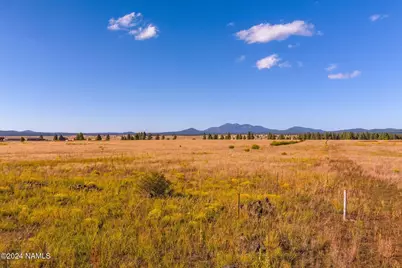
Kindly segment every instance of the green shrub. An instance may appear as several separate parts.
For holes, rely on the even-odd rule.
[[[249,152],[250,150],[251,149],[247,148],[243,150],[246,152]]]
[[[234,149],[236,147],[234,145],[230,145],[229,148],[230,149]]]
[[[85,140],[85,138],[82,132],[81,132],[77,134],[75,139],[78,140],[83,140],[81,141]]]
[[[138,192],[142,195],[144,195],[150,197],[160,197],[167,196],[172,194],[171,183],[165,178],[163,174],[154,172],[155,173],[150,173],[142,175],[138,180],[136,183],[136,188]]]
[[[272,146],[276,146],[287,145],[299,143],[301,141],[273,141],[270,145]]]
[[[256,144],[253,144],[251,148],[252,149],[256,150],[260,149],[260,146]]]

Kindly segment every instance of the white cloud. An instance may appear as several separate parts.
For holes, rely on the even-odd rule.
[[[111,18],[108,25],[107,29],[112,31],[116,31],[120,30],[124,31],[128,31],[128,34],[133,35],[136,40],[144,40],[156,37],[159,31],[157,27],[152,24],[146,24],[142,22],[142,14],[138,13],[132,12],[117,19]]]
[[[357,70],[356,70],[351,73],[345,73],[329,74],[328,77],[330,79],[350,79],[355,78],[361,75],[361,71]]]
[[[282,62],[278,64],[278,67],[283,68],[289,68],[293,66],[287,61],[284,62]]]
[[[226,25],[229,27],[231,27],[235,26],[235,23],[234,22],[230,22]]]
[[[275,66],[279,63],[281,59],[279,58],[277,54],[274,54],[267,57],[261,59],[256,62],[256,65],[259,70],[264,69],[269,69]]]
[[[139,27],[141,28],[134,30],[132,30],[128,33],[134,36],[136,40],[144,40],[152,38],[157,36],[158,31],[157,27],[151,24],[150,24],[145,27],[146,28]]]
[[[245,60],[246,58],[246,56],[244,55],[239,56],[236,60],[236,62],[241,62]]]
[[[373,22],[378,21],[376,20],[380,20],[390,17],[386,14],[374,14],[370,16],[369,19]]]
[[[237,32],[236,35],[240,40],[244,40],[247,44],[258,43],[267,43],[275,40],[279,41],[284,40],[288,38],[293,35],[300,36],[310,36],[314,35],[314,25],[303,21],[297,20],[290,23],[284,24],[276,24],[272,25],[267,23],[253,26],[251,28]]]
[[[127,30],[127,29],[135,26],[137,24],[134,22],[142,17],[142,15],[141,13],[137,13],[133,12],[117,19],[112,18],[109,20],[109,24],[107,28],[110,30]]]
[[[300,46],[300,44],[298,43],[294,44],[289,44],[288,47],[290,49],[295,48]]]
[[[338,65],[336,64],[331,64],[326,68],[324,69],[329,72],[330,72],[338,68]]]

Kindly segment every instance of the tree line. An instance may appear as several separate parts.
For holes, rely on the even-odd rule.
[[[53,141],[65,141],[68,139],[61,135],[61,134],[59,135],[55,134],[53,138]],[[77,134],[74,140],[82,141],[86,140],[86,139],[83,133],[81,132]],[[101,135],[99,133],[94,140],[100,141],[104,140],[103,139]],[[105,137],[105,140],[108,141],[110,140],[110,136],[108,133]],[[43,138],[42,135],[41,137]]]
[[[131,134],[129,134],[121,136],[121,140],[154,140],[152,139],[159,140],[163,140],[167,139],[169,140],[171,138],[166,138],[165,135],[155,134],[154,136],[152,133],[140,132],[139,133]],[[175,140],[177,139],[177,135],[173,135],[172,139]]]
[[[380,133],[366,132],[315,132],[311,132],[300,134],[289,135],[268,133],[266,134],[256,134],[249,132],[246,134],[238,134],[232,135],[231,133],[221,134],[204,133],[201,138],[204,140],[230,140],[234,139],[239,140],[251,140],[258,139],[279,140],[295,140],[293,139],[302,140],[398,140],[402,139],[402,134],[398,134],[385,132]],[[165,135],[142,132],[132,134],[122,135],[120,140],[170,140]],[[100,141],[103,140],[109,141],[111,135],[107,134],[104,139],[99,133],[94,140]],[[61,135],[54,135],[53,140],[56,141],[64,141],[68,139]],[[81,141],[86,139],[83,133],[78,133],[74,139]],[[175,140],[177,139],[177,135],[173,135],[171,139]],[[44,140],[43,136],[39,136],[41,140]],[[21,141],[25,141],[25,138],[21,137]]]
[[[271,140],[289,140],[293,139],[304,140],[395,140],[402,139],[402,134],[389,133],[387,132],[382,133],[360,132],[359,133],[353,132],[326,132],[322,133],[318,132],[310,132],[301,134],[293,135],[275,134],[271,133],[263,134],[255,134],[251,132],[246,133],[248,134],[240,134],[232,135],[231,133],[223,134],[210,134],[203,133],[203,140],[229,140],[233,139],[240,140],[253,140],[258,138],[260,139],[265,138]]]
[[[402,134],[398,134],[385,132],[381,133],[363,132],[356,133],[354,132],[338,132],[312,133],[308,132],[310,133],[299,134],[297,139],[304,140],[395,140],[402,139]]]

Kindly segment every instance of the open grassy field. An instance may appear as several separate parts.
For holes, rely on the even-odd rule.
[[[269,140],[204,140],[179,137],[177,140],[137,141],[16,142],[0,143],[0,252],[37,252],[50,253],[51,258],[47,260],[0,260],[1,265],[8,267],[402,267],[402,141],[307,141],[295,144],[271,146]],[[164,177],[171,183],[164,196],[149,196],[139,189],[141,180]],[[342,221],[343,189],[349,190],[348,221]],[[260,145],[258,149],[252,149],[254,144]]]

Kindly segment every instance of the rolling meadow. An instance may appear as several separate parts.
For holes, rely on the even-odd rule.
[[[177,140],[104,141],[34,142],[0,142],[0,252],[37,252],[50,253],[51,259],[35,260],[0,260],[1,267],[281,267],[402,267],[402,141],[310,141],[272,146],[270,140],[206,140],[178,136]],[[348,213],[346,222],[342,218],[344,189],[348,190]]]

